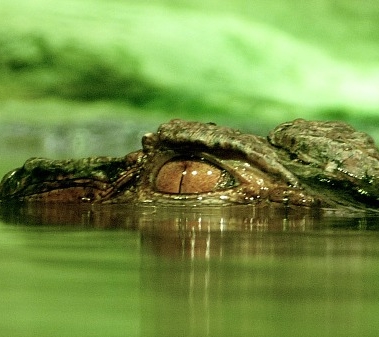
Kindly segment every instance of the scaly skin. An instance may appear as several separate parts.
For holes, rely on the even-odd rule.
[[[149,202],[169,204],[181,203],[206,204],[222,204],[229,203],[252,204],[270,202],[309,207],[337,208],[343,206],[357,208],[379,208],[379,153],[370,137],[363,133],[357,132],[349,125],[337,122],[304,121],[300,119],[282,124],[269,133],[268,139],[250,134],[244,134],[234,129],[208,124],[175,120],[160,126],[157,132],[145,135],[142,140],[143,149],[129,154],[121,158],[104,157],[75,160],[52,160],[37,158],[30,159],[20,168],[13,170],[4,177],[0,186],[0,197],[1,201],[95,203],[116,203]]]

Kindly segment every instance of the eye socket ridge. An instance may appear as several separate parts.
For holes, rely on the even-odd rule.
[[[214,192],[231,188],[236,186],[237,183],[235,177],[231,175],[228,171],[216,164],[202,157],[190,156],[181,156],[172,158],[164,163],[158,171],[155,177],[155,188],[158,192],[170,194],[196,194]]]

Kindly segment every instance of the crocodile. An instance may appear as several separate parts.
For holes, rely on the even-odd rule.
[[[0,202],[81,203],[122,203],[193,204],[209,205],[278,203],[278,204],[316,208],[334,208],[347,207],[355,209],[379,209],[379,153],[372,138],[365,133],[357,131],[347,123],[332,121],[309,121],[300,119],[280,124],[265,137],[241,132],[235,129],[214,124],[175,119],[159,126],[157,132],[144,135],[142,139],[142,149],[120,157],[94,157],[79,159],[55,160],[43,158],[30,158],[22,166],[6,174],[0,184]]]

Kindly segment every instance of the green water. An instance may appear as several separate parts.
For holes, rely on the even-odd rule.
[[[2,209],[0,228],[0,329],[5,336],[266,336],[377,336],[379,331],[377,316],[379,312],[378,268],[379,258],[379,218],[360,215],[345,217],[330,215],[325,217],[292,210],[283,217],[283,213],[266,209],[260,212],[253,208],[193,208],[167,209],[160,207],[143,207],[139,208],[123,206],[92,208],[64,207],[57,206]]]
[[[140,263],[138,234],[131,232],[118,233],[114,232],[93,232],[65,230],[60,231],[48,229],[20,227],[1,223],[0,274],[1,299],[0,306],[1,323],[0,328],[3,336],[139,336],[140,320]]]

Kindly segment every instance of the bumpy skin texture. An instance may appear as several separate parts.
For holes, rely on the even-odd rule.
[[[104,157],[61,161],[36,158],[28,160],[23,166],[7,174],[0,184],[0,197],[2,201],[23,201],[93,203],[121,203],[138,202],[216,204],[233,203],[252,204],[271,202],[309,207],[337,208],[343,206],[355,208],[379,208],[379,154],[372,139],[368,135],[356,131],[349,125],[337,122],[304,121],[300,119],[277,126],[266,138],[248,134],[243,134],[236,130],[211,124],[173,120],[160,126],[157,132],[145,135],[142,141],[143,149],[119,158]]]

